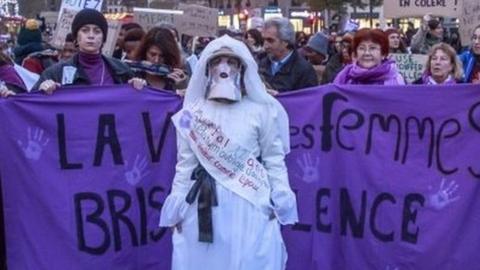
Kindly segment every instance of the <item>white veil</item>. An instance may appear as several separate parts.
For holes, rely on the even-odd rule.
[[[224,47],[228,47],[242,60],[245,65],[245,72],[243,77],[245,88],[247,94],[244,98],[249,99],[254,102],[264,104],[269,107],[271,107],[273,112],[277,112],[271,117],[275,117],[275,121],[284,146],[285,154],[287,154],[290,150],[289,131],[288,116],[282,105],[266,91],[265,86],[258,73],[258,67],[252,55],[245,44],[226,35],[225,35],[210,42],[202,52],[199,60],[196,65],[191,78],[185,95],[184,106],[188,106],[195,103],[199,100],[204,100],[206,95],[207,81],[208,80],[206,72],[207,66],[207,61],[213,53]]]

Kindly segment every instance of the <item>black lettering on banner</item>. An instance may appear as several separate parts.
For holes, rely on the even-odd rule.
[[[322,199],[323,197],[330,198],[330,189],[326,188],[322,188],[318,190],[316,197],[316,220],[317,230],[321,232],[331,233],[332,229],[332,224],[330,223],[326,224],[322,222],[321,216],[323,215],[327,215],[328,213],[328,206],[326,206],[322,207]]]
[[[90,192],[78,193],[74,195],[76,224],[78,247],[80,251],[95,255],[101,255],[107,252],[113,242],[113,247],[114,251],[120,251],[125,244],[121,241],[127,239],[120,229],[121,223],[126,226],[130,235],[132,246],[135,247],[147,245],[150,240],[157,242],[165,235],[167,228],[161,228],[155,225],[153,230],[149,232],[147,221],[149,214],[147,206],[160,211],[162,206],[162,200],[158,195],[163,193],[164,189],[159,186],[154,186],[149,190],[147,199],[146,192],[141,187],[137,188],[135,194],[138,201],[139,219],[137,225],[136,221],[128,217],[127,213],[136,213],[131,205],[138,205],[132,203],[133,195],[121,190],[109,190],[105,193],[107,198],[104,201],[99,194]],[[92,231],[95,227],[99,227],[103,232],[104,235],[102,244],[96,247],[91,244],[87,244],[86,236],[88,232]],[[106,221],[108,217],[102,218],[102,215],[106,215],[105,204],[108,204],[110,219],[111,224]],[[93,213],[84,213],[85,209],[89,210],[93,208]],[[112,232],[113,240],[112,242],[110,232]],[[93,224],[87,227],[86,224]],[[94,203],[94,207],[90,206]]]
[[[100,255],[106,252],[110,245],[110,236],[109,229],[107,224],[101,217],[102,214],[105,208],[104,203],[102,199],[99,194],[88,192],[74,194],[74,198],[75,212],[77,231],[78,246],[79,250],[93,255]],[[83,219],[82,203],[87,201],[94,202],[96,207],[94,212],[86,215],[86,223],[94,224],[100,228],[103,232],[104,237],[102,242],[99,246],[95,247],[87,245],[85,237],[85,231]]]
[[[342,119],[350,115],[352,115],[356,117],[356,122],[350,125],[344,124],[342,126],[344,129],[349,130],[353,130],[358,129],[362,126],[364,122],[364,118],[362,114],[359,112],[355,110],[351,109],[349,109],[342,111],[342,112],[339,116],[336,127],[336,140],[340,147],[346,150],[353,151],[355,148],[352,146],[348,146],[343,143],[341,139],[340,132],[340,124],[342,123]]]
[[[122,246],[121,239],[122,239],[120,231],[120,221],[122,221],[127,227],[129,231],[133,246],[138,246],[138,241],[134,225],[128,217],[129,216],[123,215],[131,208],[131,197],[127,192],[119,190],[108,190],[107,193],[108,203],[111,216],[112,227],[114,238],[114,247],[115,251],[121,250]],[[123,206],[119,209],[117,209],[115,201],[123,201]]]
[[[399,118],[395,115],[389,115],[386,120],[382,114],[373,113],[370,117],[369,121],[369,125],[367,137],[367,143],[365,151],[366,155],[370,154],[372,146],[373,129],[375,121],[377,118],[381,129],[386,132],[390,132],[390,124],[395,121],[396,124],[396,132],[397,134],[395,151],[394,156],[394,160],[397,161],[399,160],[400,149],[401,139],[401,122]]]
[[[162,130],[159,141],[155,150],[155,146],[153,136],[152,126],[150,118],[150,114],[147,112],[143,112],[142,114],[146,137],[151,157],[151,162],[159,162],[167,134],[168,129],[171,123],[171,118],[174,113],[170,112],[167,113]]]
[[[292,149],[296,149],[301,146],[302,148],[306,149],[310,149],[314,147],[315,140],[314,139],[314,134],[315,128],[312,124],[308,124],[300,128],[300,127],[295,126],[290,126],[289,129],[289,133],[291,138],[292,138],[300,134],[304,136],[306,140],[306,142],[302,142],[298,144],[294,144],[292,139],[292,143],[290,147]]]
[[[419,139],[423,140],[424,136],[425,136],[427,124],[429,124],[430,130],[429,152],[428,153],[428,168],[432,167],[433,161],[433,155],[435,143],[435,131],[433,119],[429,117],[425,118],[420,122],[418,118],[410,116],[411,117],[407,117],[405,127],[405,142],[402,160],[402,164],[405,164],[407,159],[410,141],[410,134],[418,134]],[[418,129],[414,130],[418,132],[411,132],[410,127],[411,122],[415,123],[417,128]]]
[[[441,145],[442,139],[446,139],[454,137],[460,133],[461,129],[461,127],[459,121],[455,119],[450,119],[444,122],[443,122],[439,129],[439,131],[437,135],[436,146],[437,151],[436,152],[436,161],[438,170],[444,174],[448,175],[454,173],[459,170],[458,169],[457,167],[452,169],[449,169],[445,168],[442,162],[441,153]],[[444,134],[445,129],[446,129],[448,124],[450,124],[450,123],[454,124],[454,131],[449,133]]]
[[[416,201],[419,205],[423,207],[425,199],[422,195],[417,193],[412,193],[414,194],[409,194],[405,197],[404,202],[403,210],[402,227],[402,232],[401,236],[402,240],[413,244],[417,243],[419,231],[419,226],[416,227],[414,232],[409,231],[409,224],[411,223],[415,224],[417,216],[417,209],[412,210],[412,206]]]
[[[347,103],[348,99],[344,96],[335,92],[325,94],[322,101],[322,116],[321,137],[321,150],[328,153],[332,148],[332,133],[333,127],[331,119],[332,116],[333,104],[336,100],[341,100]]]
[[[148,197],[149,204],[152,208],[156,209],[160,212],[163,205],[162,200],[155,200],[155,195],[164,192],[164,188],[157,186],[152,188],[152,189],[149,193],[149,199]],[[165,234],[167,230],[167,228],[161,227],[156,227],[156,230],[150,232],[150,237],[154,242],[158,242]]]
[[[300,220],[292,226],[292,230],[297,231],[310,232],[312,226],[309,224],[305,224],[300,222]],[[298,202],[298,190],[294,189],[292,189],[296,197],[296,198]]]
[[[60,166],[62,170],[77,169],[82,169],[84,164],[80,163],[69,163],[67,156],[67,147],[66,138],[65,123],[65,119],[64,114],[56,114],[57,124],[57,136],[59,155]]]
[[[314,139],[313,132],[315,129],[314,125],[308,124],[304,126],[303,125],[302,132],[308,140],[308,144],[303,144],[302,142],[302,147],[305,149],[309,149],[313,148],[314,144]]]
[[[418,242],[420,231],[420,227],[416,225],[418,209],[424,205],[425,199],[422,194],[414,193],[406,194],[403,200],[403,210],[393,206],[397,205],[397,199],[390,193],[386,192],[382,192],[375,196],[368,205],[367,190],[362,190],[359,204],[356,200],[352,200],[349,191],[345,188],[340,188],[338,200],[338,209],[334,207],[333,214],[339,212],[338,219],[334,218],[329,213],[332,197],[337,199],[337,196],[332,196],[332,189],[324,187],[317,189],[315,201],[315,228],[317,232],[329,234],[338,232],[343,236],[347,236],[349,227],[353,238],[363,238],[365,234],[365,224],[367,221],[371,233],[377,239],[382,242],[392,242],[395,240],[396,230],[398,230],[398,235],[397,240],[414,244]],[[379,209],[383,206],[387,207],[391,205],[393,208],[383,210],[390,214],[392,210],[398,210],[401,220],[399,225],[393,225],[393,228],[384,228],[380,229],[378,225],[385,215],[379,214]],[[311,224],[304,224],[299,222],[290,228],[293,231],[297,231],[306,233],[311,232]],[[293,190],[297,197],[297,190]],[[334,230],[334,227],[339,228],[339,230]],[[366,220],[367,213],[369,220]]]
[[[140,213],[140,244],[142,245],[146,245],[147,243],[147,217],[146,212],[147,214],[146,203],[145,194],[142,188],[136,188],[136,190],[138,201]]]
[[[479,123],[475,120],[475,116],[474,116],[476,109],[480,106],[480,102],[478,102],[474,104],[469,110],[468,118],[470,126],[475,130],[479,132],[480,132],[480,123]],[[475,172],[475,171],[472,166],[469,166],[468,169],[469,173],[474,177],[478,179],[480,179],[480,173]]]
[[[396,204],[395,198],[390,194],[385,192],[380,194],[375,198],[375,199],[371,208],[370,217],[370,223],[369,221],[371,231],[374,236],[378,239],[383,242],[390,242],[394,240],[394,232],[388,233],[383,233],[377,229],[375,221],[378,208],[382,202],[386,201],[390,201],[392,204]]]
[[[341,230],[341,235],[347,235],[347,225],[350,225],[350,227],[352,234],[355,238],[362,238],[364,233],[364,229],[366,212],[366,191],[362,191],[360,211],[358,218],[355,213],[347,188],[341,188],[340,193],[340,208]]]
[[[296,137],[295,136],[300,134],[300,128],[296,126],[289,126],[289,132],[290,138]],[[298,145],[293,143],[293,140],[292,140],[290,148],[292,149],[296,149],[300,146]]]
[[[94,166],[101,166],[103,158],[103,154],[105,150],[105,146],[109,145],[111,150],[114,162],[117,165],[123,165],[124,163],[121,149],[119,141],[116,130],[115,119],[114,114],[100,114],[99,119],[96,147],[95,149]],[[105,134],[107,131],[107,135]]]

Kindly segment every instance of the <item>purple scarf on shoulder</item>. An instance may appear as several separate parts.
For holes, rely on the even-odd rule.
[[[353,84],[388,85],[396,85],[405,84],[402,81],[401,76],[396,68],[395,61],[389,59],[385,59],[379,65],[369,69],[364,68],[355,63],[345,66],[343,70],[335,77],[334,83],[339,84]]]
[[[430,85],[433,84],[430,79],[434,80],[431,78],[431,74],[428,72],[427,72],[422,75],[422,84]],[[442,84],[450,85],[453,84],[457,84],[457,82],[453,76],[449,76],[443,83],[439,83]]]
[[[26,86],[21,78],[17,73],[13,65],[12,65],[7,64],[0,67],[0,80],[8,84],[14,85],[26,91],[28,91],[27,90]]]

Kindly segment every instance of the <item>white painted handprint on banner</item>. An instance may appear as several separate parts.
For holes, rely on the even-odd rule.
[[[23,143],[21,140],[17,140],[17,143],[24,153],[25,157],[32,160],[39,160],[44,149],[49,142],[49,138],[44,138],[44,130],[37,128],[35,128],[32,135],[32,128],[28,126],[27,131],[27,142]]]
[[[137,155],[131,169],[125,173],[125,178],[128,183],[133,186],[140,182],[140,181],[151,172],[147,170],[147,168],[148,162],[146,157],[140,158],[140,155]],[[126,166],[128,167],[128,162],[126,162]]]
[[[314,161],[312,161],[312,157],[310,154],[306,153],[302,155],[302,157],[296,160],[297,164],[303,173],[300,175],[296,175],[297,177],[303,179],[301,180],[307,183],[312,183],[318,181],[319,175],[319,166],[320,160],[317,156]]]
[[[436,193],[429,195],[428,200],[428,205],[432,207],[437,210],[440,210],[444,208],[450,204],[460,199],[460,196],[455,196],[455,192],[456,192],[459,186],[455,181],[450,181],[447,185],[447,180],[444,178],[442,178],[439,189]]]

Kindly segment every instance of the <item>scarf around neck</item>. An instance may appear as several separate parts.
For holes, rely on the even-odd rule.
[[[334,82],[341,84],[375,84],[379,85],[388,84],[395,84],[398,72],[395,66],[395,61],[389,59],[385,59],[378,65],[372,68],[368,69],[362,67],[355,63],[346,66],[338,75]]]
[[[455,84],[457,83],[455,79],[452,75],[450,75],[441,83],[437,83],[429,73],[424,73],[422,76],[422,83],[427,85],[431,85],[446,84],[446,85]]]

